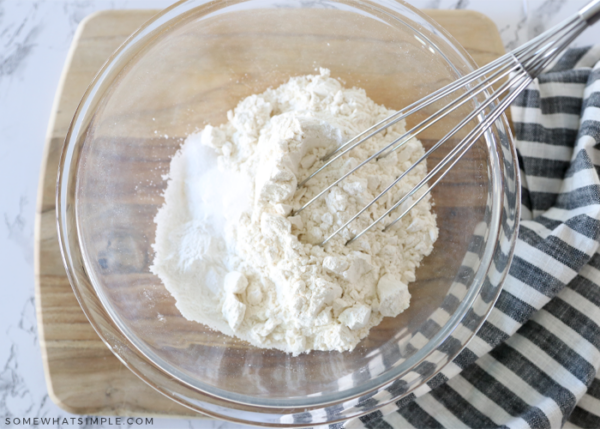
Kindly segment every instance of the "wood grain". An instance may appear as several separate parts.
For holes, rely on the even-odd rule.
[[[75,37],[57,93],[52,117],[50,121],[40,177],[35,234],[35,262],[36,304],[42,353],[49,394],[52,400],[67,411],[77,414],[175,416],[202,416],[179,405],[151,389],[128,370],[109,350],[94,331],[77,303],[64,271],[57,239],[55,215],[55,191],[58,162],[64,139],[76,108],[88,84],[106,59],[134,30],[150,18],[154,11],[110,11],[94,14],[82,22]],[[500,56],[504,51],[499,34],[492,21],[479,13],[468,11],[429,11],[430,15],[449,31],[466,49],[480,66]],[[468,208],[455,207],[457,217]],[[221,84],[215,75],[215,87]]]

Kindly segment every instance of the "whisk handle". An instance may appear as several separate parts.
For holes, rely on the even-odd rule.
[[[587,22],[588,25],[592,25],[600,19],[600,0],[594,0],[589,3],[580,10],[579,14],[582,19]]]

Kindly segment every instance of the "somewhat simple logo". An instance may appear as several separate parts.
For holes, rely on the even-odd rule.
[[[126,424],[130,426],[134,425],[138,426],[154,424],[153,418],[129,417],[58,417],[54,418],[46,417],[23,418],[19,417],[5,417],[5,424],[7,426],[56,426],[60,425],[65,426],[99,425],[118,426]]]

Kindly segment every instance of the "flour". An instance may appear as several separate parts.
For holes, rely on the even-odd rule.
[[[349,246],[344,244],[381,215],[425,176],[427,167],[423,162],[377,203],[324,246],[317,245],[381,192],[425,152],[421,143],[414,138],[400,149],[377,161],[368,163],[295,217],[290,215],[335,180],[406,131],[404,122],[399,122],[350,152],[300,188],[297,184],[322,164],[321,158],[351,138],[393,113],[369,99],[361,88],[345,89],[322,68],[320,74],[293,78],[282,86],[244,99],[228,115],[228,122],[218,127],[206,126],[202,132],[190,135],[172,160],[164,204],[156,216],[155,258],[151,271],[158,275],[175,299],[183,317],[245,340],[258,347],[279,349],[295,355],[313,350],[352,350],[383,317],[395,317],[409,306],[410,296],[407,284],[415,280],[415,271],[424,256],[431,252],[438,233],[429,195],[397,224],[384,233],[382,228],[393,216]],[[398,216],[402,207],[391,214]]]

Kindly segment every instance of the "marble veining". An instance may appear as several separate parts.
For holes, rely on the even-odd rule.
[[[19,210],[15,217],[11,218],[8,213],[4,212],[4,220],[8,233],[7,240],[14,242],[21,251],[24,259],[27,264],[32,264],[33,260],[33,231],[27,227],[26,219],[28,206],[28,196],[22,195],[19,201]]]
[[[3,13],[0,16],[0,24],[3,28],[0,34],[0,44],[2,47],[0,54],[0,78],[12,75],[18,71],[32,51],[35,45],[37,39],[41,31],[42,23],[35,23],[37,7],[37,3],[33,3],[21,21],[7,21],[12,17],[6,14],[5,5],[0,4]]]
[[[174,0],[0,0],[0,181],[2,188],[0,203],[0,267],[4,295],[0,303],[0,418],[3,426],[6,417],[74,417],[51,402],[46,389],[37,332],[33,284],[33,231],[38,178],[47,125],[59,77],[71,42],[78,25],[84,17],[98,10],[120,8],[163,8],[172,4]],[[472,9],[488,15],[498,27],[507,50],[513,49],[576,11],[585,4],[587,0],[410,0],[411,4],[419,8]],[[246,427],[218,421],[171,419],[154,419],[154,428],[230,429]],[[600,24],[584,33],[573,45],[579,46],[595,43],[600,40]]]
[[[565,0],[547,0],[534,10],[532,10],[529,28],[528,38],[532,38],[542,33],[547,28],[546,23],[553,20],[561,10],[565,4]]]

